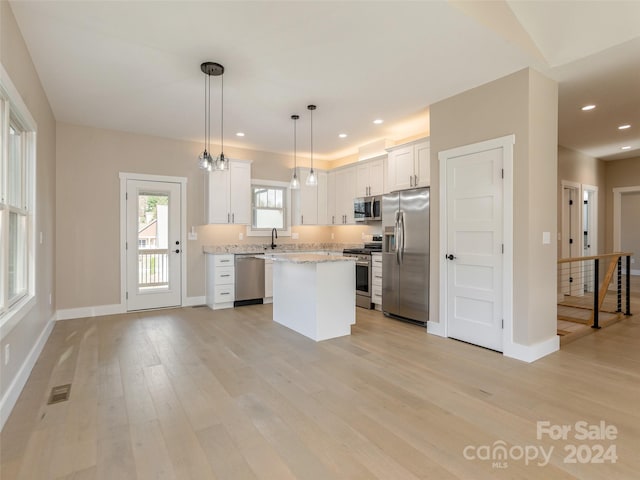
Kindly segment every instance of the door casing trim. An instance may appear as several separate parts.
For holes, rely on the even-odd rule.
[[[186,268],[188,251],[186,239],[186,193],[187,177],[168,176],[147,174],[124,172],[119,172],[120,184],[120,305],[123,310],[127,312],[126,289],[127,285],[126,258],[126,202],[127,182],[128,180],[170,183],[177,183],[181,185],[180,238],[182,249],[181,274],[181,306],[185,305],[187,297],[187,272]]]

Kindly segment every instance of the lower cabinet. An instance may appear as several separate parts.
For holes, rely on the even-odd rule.
[[[382,257],[381,253],[372,253],[372,303],[374,303],[376,310],[382,310]]]
[[[207,254],[206,287],[206,303],[212,310],[228,308],[233,308],[235,296],[235,275],[234,254]]]

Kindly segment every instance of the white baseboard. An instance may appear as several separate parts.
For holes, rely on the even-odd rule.
[[[544,341],[528,346],[515,343],[505,345],[503,353],[504,356],[530,363],[554,352],[559,350],[559,336],[555,335],[554,336]]]
[[[68,309],[58,310],[56,318],[58,320],[66,320],[70,319],[92,317],[117,314],[126,313],[126,306],[122,304],[113,304],[111,305],[106,305]]]
[[[445,332],[445,327],[443,323],[444,322],[440,322],[428,321],[427,324],[427,333],[446,338],[447,336]]]
[[[183,307],[187,307],[203,305],[206,304],[206,297],[204,296],[198,296],[194,297],[186,297],[184,304],[183,302]]]
[[[31,372],[47,341],[55,323],[56,315],[54,314],[45,326],[37,340],[9,386],[4,396],[0,401],[0,431],[2,430],[22,391],[29,377]]]

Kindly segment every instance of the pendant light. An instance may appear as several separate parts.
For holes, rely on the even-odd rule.
[[[216,64],[219,67],[221,79],[221,105],[220,109],[221,113],[221,121],[220,125],[221,129],[221,151],[220,155],[216,158],[215,163],[215,169],[220,171],[229,169],[229,160],[225,156],[223,152],[224,148],[224,78],[223,76],[224,72],[224,68],[222,65]]]
[[[206,74],[205,81],[205,104],[204,108],[205,118],[205,136],[204,134],[205,143],[203,152],[198,156],[199,164],[199,168],[204,170],[211,171],[213,166],[213,160],[210,154],[210,79],[212,75],[218,75],[220,65],[212,62],[205,62],[201,64],[201,71]]]
[[[290,184],[290,190],[296,190],[300,188],[300,183],[298,179],[297,172],[297,141],[296,143],[297,131],[296,126],[299,115],[291,115],[291,119],[293,120],[294,130],[294,166],[292,178]]]
[[[309,174],[306,180],[306,186],[317,186],[317,177],[314,170],[313,165],[313,112],[317,107],[314,105],[308,105],[307,107],[310,112],[311,116],[310,125],[311,125],[310,130],[311,135],[310,136],[310,146],[311,168]]]

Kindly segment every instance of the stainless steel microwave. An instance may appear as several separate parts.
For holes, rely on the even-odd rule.
[[[363,197],[354,199],[354,218],[356,222],[361,222],[378,221],[382,220],[382,198],[381,194],[376,196]]]

